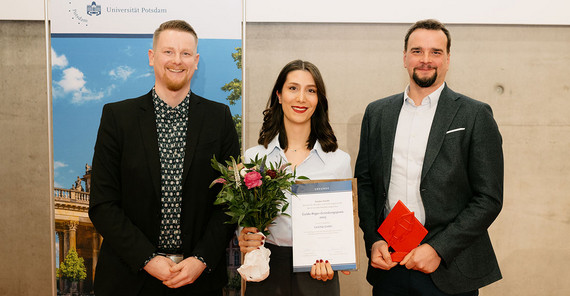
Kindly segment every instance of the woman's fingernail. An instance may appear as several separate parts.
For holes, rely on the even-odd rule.
[[[324,262],[322,261],[324,260],[320,259],[320,263]]]
[[[320,262],[319,261],[319,260],[317,259],[315,264]]]
[[[325,263],[329,263],[328,259],[327,261],[326,259]]]

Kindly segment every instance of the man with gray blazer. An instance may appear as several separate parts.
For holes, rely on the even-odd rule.
[[[425,20],[414,23],[405,37],[403,62],[411,81],[404,92],[370,103],[362,120],[360,146],[355,171],[358,184],[360,226],[363,230],[369,263],[367,279],[373,286],[373,295],[478,295],[479,288],[502,278],[487,230],[502,209],[503,191],[503,163],[502,140],[490,106],[453,91],[444,83],[450,60],[450,35],[444,25],[435,20]],[[377,229],[399,199],[415,214],[429,232],[422,242],[399,262],[392,262],[388,245]]]

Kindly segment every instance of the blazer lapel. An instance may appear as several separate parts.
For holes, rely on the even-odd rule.
[[[152,91],[142,98],[140,109],[141,109],[139,118],[140,130],[146,155],[146,160],[147,160],[152,183],[157,197],[160,197],[161,193],[160,189],[161,187],[161,174],[159,153],[158,140],[156,126],[156,119],[152,97]]]
[[[421,181],[423,179],[429,170],[441,148],[446,132],[451,124],[460,106],[456,101],[459,96],[452,91],[446,86],[445,86],[441,94],[433,121],[429,136],[422,169]]]
[[[387,107],[383,109],[381,120],[381,145],[383,169],[384,185],[385,192],[388,192],[388,188],[390,180],[393,151],[396,131],[399,114],[403,105],[403,93],[401,93],[392,98]]]
[[[189,112],[187,129],[186,144],[183,175],[182,184],[186,184],[186,180],[188,173],[198,141],[200,133],[202,129],[203,119],[206,112],[203,107],[202,99],[193,93],[191,93],[189,108]]]

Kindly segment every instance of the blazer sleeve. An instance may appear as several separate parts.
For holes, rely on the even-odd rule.
[[[225,256],[225,250],[236,228],[236,224],[226,224],[231,219],[225,212],[224,206],[213,206],[213,212],[207,223],[206,230],[201,238],[193,250],[192,254],[203,258],[207,266],[209,272],[216,268],[216,264],[221,261],[222,257]],[[220,162],[230,159],[230,155],[237,159],[240,154],[240,146],[235,126],[229,107],[225,106],[223,118],[223,132],[220,136],[222,143],[220,154],[217,158]],[[212,187],[216,191],[214,195],[216,195],[221,187]]]
[[[142,269],[144,263],[156,249],[145,235],[125,214],[122,203],[121,171],[120,173],[121,158],[123,153],[119,129],[117,125],[117,117],[110,105],[104,106],[96,142],[92,166],[92,183],[90,197],[89,216],[96,229],[103,237],[106,244],[110,245],[113,250],[130,268],[134,273]]]
[[[496,123],[493,117],[491,108],[486,104],[479,104],[477,110],[473,110],[476,114],[473,125],[473,130],[467,152],[467,175],[472,196],[463,209],[457,215],[454,220],[427,242],[435,249],[444,260],[447,265],[463,250],[472,245],[476,240],[484,235],[491,224],[496,218],[501,210],[503,201],[503,178],[504,168],[502,146],[502,139]],[[446,198],[451,199],[456,197],[448,196]]]
[[[360,147],[355,166],[355,177],[357,178],[358,198],[358,205],[359,225],[363,232],[366,250],[368,255],[374,243],[383,239],[376,230],[378,222],[376,217],[380,215],[377,211],[377,193],[375,190],[372,177],[371,166],[370,153],[378,153],[378,149],[370,150],[370,115],[370,107],[368,107],[364,115],[361,126]]]

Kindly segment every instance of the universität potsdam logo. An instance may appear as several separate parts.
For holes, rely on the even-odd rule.
[[[91,16],[95,15],[96,16],[102,15],[101,14],[101,5],[97,5],[95,1],[94,1],[90,4],[92,5],[87,5],[87,8],[86,13]]]

